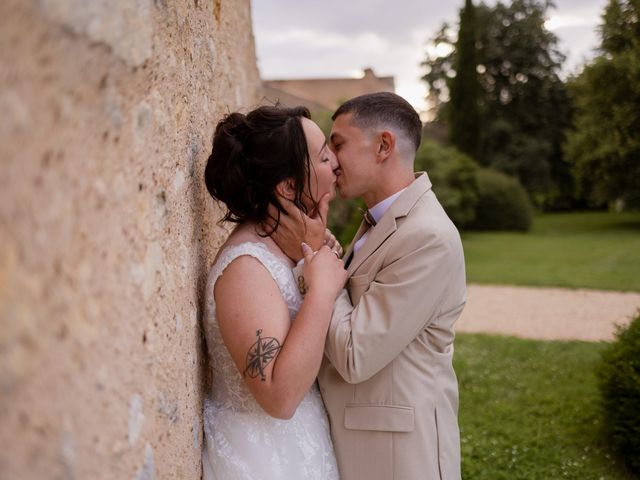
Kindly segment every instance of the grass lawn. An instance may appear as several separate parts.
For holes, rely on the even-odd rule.
[[[456,342],[455,365],[460,387],[460,420],[463,479],[468,480],[555,480],[559,479],[594,480],[628,480],[635,478],[623,468],[619,459],[613,458],[600,434],[600,419],[598,411],[598,393],[594,370],[605,343],[535,341],[506,337],[471,334],[458,334]]]
[[[640,291],[640,212],[611,213],[601,212],[541,214],[535,218],[532,230],[528,233],[464,232],[462,236],[466,259],[468,282],[475,283],[507,284],[537,286],[552,286],[629,291]]]

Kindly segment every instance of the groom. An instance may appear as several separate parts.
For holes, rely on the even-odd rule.
[[[413,173],[415,154],[421,140],[421,122],[415,110],[402,97],[386,92],[359,96],[344,103],[333,116],[330,144],[338,159],[337,184],[343,198],[363,197],[368,212],[344,257],[349,276],[346,288],[337,298],[326,340],[325,357],[318,379],[331,423],[331,431],[342,480],[438,479],[460,480],[459,432],[457,423],[458,395],[457,381],[452,365],[454,332],[453,327],[465,304],[465,276],[463,252],[458,232],[433,193],[427,173]],[[319,249],[324,228],[318,220],[292,213],[281,217],[281,227],[274,239],[294,260],[299,260],[301,240]]]

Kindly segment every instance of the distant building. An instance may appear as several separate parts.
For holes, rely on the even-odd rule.
[[[333,111],[346,100],[363,94],[384,91],[395,92],[395,82],[393,76],[377,77],[371,68],[365,68],[361,78],[325,78],[270,80],[262,80],[262,93],[266,101],[278,101],[286,106],[303,105],[313,111],[318,111],[322,110]]]

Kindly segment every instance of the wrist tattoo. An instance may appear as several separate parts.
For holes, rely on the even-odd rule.
[[[244,374],[252,378],[260,377],[261,381],[265,381],[266,377],[264,371],[268,364],[272,362],[282,348],[277,339],[273,337],[261,337],[262,329],[256,331],[257,341],[251,346],[247,354],[246,361],[246,367]]]

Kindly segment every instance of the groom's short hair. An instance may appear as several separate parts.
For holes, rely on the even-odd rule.
[[[422,132],[422,123],[416,110],[403,98],[395,93],[387,92],[377,92],[352,98],[341,105],[332,116],[332,121],[341,115],[350,113],[353,115],[352,124],[363,130],[378,127],[394,127],[402,132],[413,144],[416,150],[420,147]]]

